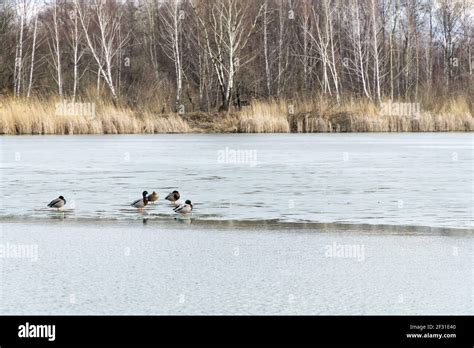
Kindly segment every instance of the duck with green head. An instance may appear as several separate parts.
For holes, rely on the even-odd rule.
[[[147,191],[143,191],[142,196],[142,198],[135,201],[131,203],[131,207],[132,206],[139,209],[139,210],[143,210],[144,208],[148,203],[148,193]]]
[[[186,200],[184,203],[174,208],[174,212],[184,215],[191,212],[193,209],[193,205],[191,201],[190,200]]]

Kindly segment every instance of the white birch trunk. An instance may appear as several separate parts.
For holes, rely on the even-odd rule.
[[[31,93],[33,76],[34,70],[35,56],[36,46],[37,30],[38,14],[36,14],[34,23],[33,40],[32,46],[31,61],[30,71],[29,82],[27,93],[27,98],[29,98]]]

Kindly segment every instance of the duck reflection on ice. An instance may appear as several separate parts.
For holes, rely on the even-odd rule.
[[[189,225],[192,224],[192,220],[189,216],[183,215],[182,215],[178,217],[175,217],[175,220],[180,223]]]

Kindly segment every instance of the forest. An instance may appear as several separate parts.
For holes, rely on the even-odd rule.
[[[2,0],[0,4],[0,134],[139,133],[181,132],[196,131],[237,132],[423,131],[473,131],[474,89],[474,2],[470,0],[140,0],[133,1],[104,0]],[[81,103],[93,104],[94,117],[74,116],[58,117],[58,103],[74,106]],[[397,114],[401,104],[417,111],[416,115],[409,113]]]

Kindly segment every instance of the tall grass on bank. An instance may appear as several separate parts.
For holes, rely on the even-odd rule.
[[[419,106],[419,113],[387,112],[384,108],[364,99],[350,100],[340,105],[333,104],[321,100],[318,105],[309,105],[315,101],[303,102],[298,111],[288,117],[291,132],[427,132],[474,131],[474,120],[472,110],[472,106],[466,98],[460,97],[456,99],[440,100],[436,103],[429,105],[430,109],[421,102]],[[401,102],[397,105],[408,105],[408,110],[418,103],[407,103]],[[386,100],[381,102],[393,106],[392,102]]]
[[[279,100],[281,101],[259,102],[252,102],[249,107],[244,108],[238,115],[238,123],[237,128],[239,132],[248,133],[286,133],[290,132],[290,126],[287,117],[289,106],[285,100]]]
[[[459,97],[455,99],[440,100],[425,106],[422,101],[418,106],[419,110],[416,114],[392,112],[387,113],[384,108],[366,99],[348,99],[338,105],[334,99],[321,96],[299,101],[254,101],[249,108],[240,115],[240,132],[300,132],[304,133],[317,132],[425,132],[474,131],[473,105],[466,97]],[[395,104],[385,99],[382,103],[388,104],[393,108]],[[416,103],[405,103],[401,102],[396,104],[407,105],[409,108]]]
[[[94,114],[58,114],[57,107],[59,100],[40,100],[36,99],[28,100],[14,99],[13,98],[0,101],[0,134],[14,135],[19,134],[129,134],[152,133],[185,133],[190,131],[189,127],[183,119],[176,115],[156,115],[147,111],[138,113],[128,108],[116,107],[112,104],[94,104]]]
[[[29,100],[9,98],[0,100],[0,134],[106,134],[181,133],[196,132],[207,133],[277,133],[300,132],[429,132],[452,131],[474,131],[473,102],[464,97],[445,99],[422,101],[419,112],[415,115],[389,114],[379,105],[365,99],[348,99],[337,105],[336,100],[321,96],[317,96],[298,101],[282,100],[259,101],[254,100],[240,111],[234,110],[229,113],[187,113],[183,115],[154,113],[153,105],[142,105],[136,109],[118,106],[105,102],[94,104],[95,110],[93,117],[89,115],[62,115],[57,109],[58,100],[51,99],[45,100],[33,99]]]

